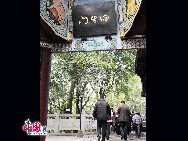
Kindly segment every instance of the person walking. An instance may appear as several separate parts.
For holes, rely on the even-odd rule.
[[[111,119],[109,120],[107,120],[107,124],[106,135],[106,139],[109,140],[110,132],[110,127],[112,124],[113,110],[113,108],[111,108]]]
[[[140,130],[142,122],[141,117],[140,117],[138,112],[134,114],[136,115],[133,116],[133,124],[136,124],[135,132],[138,137],[140,136]]]
[[[128,124],[131,112],[130,111],[128,106],[126,104],[125,106],[125,101],[121,101],[121,105],[118,107],[117,114],[119,114],[120,129],[121,133],[121,141],[122,139],[127,140]]]
[[[101,137],[101,127],[102,129],[102,140],[100,141],[105,141],[106,134],[107,124],[107,120],[110,120],[111,118],[111,110],[109,104],[105,101],[104,96],[105,95],[100,95],[100,99],[95,105],[93,113],[94,120],[98,119],[97,120],[97,130],[98,136],[97,134],[98,140],[99,141]]]
[[[115,133],[116,132],[115,119],[115,112],[113,112],[112,120],[113,132]]]
[[[128,126],[127,132],[128,136],[130,132],[131,134],[131,128],[132,118],[130,113],[129,117],[130,115],[129,119],[128,124],[127,128]]]
[[[115,120],[116,133],[117,135],[121,135],[119,121],[119,114],[116,113]]]

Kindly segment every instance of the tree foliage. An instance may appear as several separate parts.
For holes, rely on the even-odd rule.
[[[51,78],[50,85],[50,90],[49,105],[48,109],[50,113],[54,113],[58,109],[64,110],[66,108],[70,108],[71,113],[79,113],[80,109],[79,108],[79,96],[80,92],[84,92],[83,106],[86,111],[91,111],[94,105],[99,98],[99,94],[100,88],[103,88],[107,100],[109,104],[115,108],[119,105],[121,100],[124,99],[130,106],[134,108],[131,104],[138,104],[134,103],[136,99],[133,97],[140,97],[141,85],[139,77],[135,75],[135,64],[136,50],[134,49],[132,50],[119,50],[107,51],[87,52],[53,53],[52,58]]]

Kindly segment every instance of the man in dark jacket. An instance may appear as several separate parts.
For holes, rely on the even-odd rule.
[[[101,127],[102,129],[102,141],[105,141],[106,132],[107,124],[107,120],[111,119],[111,110],[109,105],[104,99],[104,95],[101,95],[100,100],[96,103],[94,108],[93,115],[94,119],[97,119],[97,130],[98,136],[97,134],[98,140],[100,140],[101,134]]]
[[[127,132],[128,126],[127,128],[128,124],[128,123],[130,119],[129,120],[130,116],[131,112],[130,113],[129,107],[125,105],[125,101],[121,101],[121,104],[123,104],[119,106],[117,112],[117,114],[121,114],[119,116],[120,127],[121,135],[121,139],[127,140]]]

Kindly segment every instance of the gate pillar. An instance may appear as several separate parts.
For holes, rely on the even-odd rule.
[[[42,64],[41,68],[41,72],[40,89],[40,124],[43,126],[47,126],[47,120],[48,104],[49,92],[50,84],[50,80],[51,64],[51,49],[46,47],[44,47],[43,54]],[[40,137],[40,141],[45,141],[46,136],[41,135]]]

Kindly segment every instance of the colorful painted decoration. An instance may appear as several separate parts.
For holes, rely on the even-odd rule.
[[[72,43],[66,44],[51,44],[52,48],[54,52],[59,51],[57,52],[81,51],[104,50],[123,49],[142,48],[146,48],[146,38],[131,39],[127,39],[123,41],[121,41],[120,37],[126,35],[127,33],[131,28],[135,18],[139,10],[142,0],[40,0],[40,15],[45,22],[50,26],[55,33],[57,35],[67,40],[72,40]],[[117,27],[117,35],[113,35],[111,40],[107,40],[106,41],[105,36],[99,36],[94,38],[88,37],[88,41],[81,41],[81,38],[74,38],[73,35],[73,31],[72,10],[72,6],[77,5],[97,3],[97,2],[101,1],[99,2],[110,1],[115,1],[115,5],[116,5],[115,9],[117,13],[118,18],[117,19],[118,23]],[[95,21],[96,17],[95,18],[94,16],[89,18],[95,23]],[[105,17],[104,21],[108,19],[109,18]],[[41,44],[41,46],[45,46],[47,45]]]
[[[141,48],[146,48],[146,38],[140,38],[138,39],[129,39],[121,41],[121,43],[122,49],[126,49]]]
[[[69,9],[68,4],[69,6],[69,0],[40,0],[40,15],[45,22],[50,26],[55,33],[57,35],[65,39],[68,39],[69,27]]]
[[[118,43],[116,39],[114,38],[112,38],[112,40],[99,39],[90,41],[82,41],[78,40],[73,42],[73,43],[60,44],[54,43],[56,44],[51,44],[44,42],[41,41],[40,44],[41,47],[45,47],[52,48],[52,52],[63,52],[80,51],[88,51],[105,50],[122,49],[131,49],[142,48],[146,48],[146,38],[128,39],[121,41],[120,47],[119,45],[118,47]]]
[[[73,48],[74,51],[85,51],[100,50],[106,50],[117,49],[117,39],[108,40],[96,39],[98,40],[90,41],[75,41]]]
[[[118,0],[118,6],[119,20],[119,24],[120,36],[125,36],[127,32],[131,29],[133,22],[139,10],[142,0]]]
[[[102,50],[106,50],[121,49],[125,49],[142,48],[146,48],[146,38],[130,39],[128,39],[120,42],[122,43],[118,46],[118,43],[116,38],[111,39],[113,40],[98,39],[91,41],[81,41],[79,40],[74,42],[73,46],[72,51],[87,51]]]

